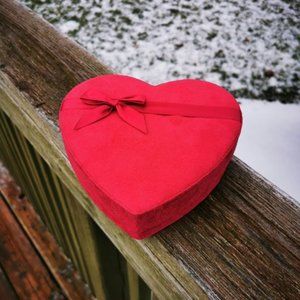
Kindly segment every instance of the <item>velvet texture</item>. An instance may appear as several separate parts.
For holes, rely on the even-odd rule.
[[[230,93],[214,84],[197,80],[180,80],[153,86],[132,77],[120,75],[105,75],[90,79],[78,85],[67,94],[62,104],[59,116],[59,122],[67,154],[75,172],[80,182],[96,205],[118,225],[132,237],[139,239],[152,235],[180,218],[201,202],[219,182],[233,154],[241,129],[242,122],[239,105]],[[87,116],[95,108],[87,108],[81,97],[97,86],[106,95],[116,98],[134,94],[146,96],[146,101],[152,102],[188,104],[192,105],[234,109],[239,117],[234,120],[210,117],[189,117],[178,115],[163,115],[147,113],[143,114],[148,132],[141,132],[126,122],[114,111],[104,118],[77,129],[76,126],[83,115]]]

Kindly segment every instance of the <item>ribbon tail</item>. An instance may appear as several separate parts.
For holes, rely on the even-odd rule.
[[[119,117],[123,120],[128,124],[142,132],[146,134],[148,132],[146,124],[146,122],[144,114],[136,110],[128,105],[118,104],[116,107]]]
[[[106,105],[102,105],[102,106],[92,109],[85,110],[82,114],[77,122],[74,127],[75,130],[85,127],[102,119],[108,116],[112,111],[111,107],[110,107]]]

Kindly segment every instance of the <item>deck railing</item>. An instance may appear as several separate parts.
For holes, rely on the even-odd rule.
[[[139,241],[130,238],[111,222],[89,199],[79,184],[66,157],[57,123],[60,104],[65,94],[79,82],[97,75],[112,72],[77,44],[58,32],[49,24],[37,15],[14,0],[0,0],[0,155],[63,249],[72,260],[98,299],[148,299],[157,297],[163,299],[200,299],[205,298],[252,299],[256,298],[297,299],[300,293],[299,274],[300,267],[299,252],[299,205],[291,198],[260,176],[237,158],[233,159],[220,184],[204,202],[182,219],[151,238]]]

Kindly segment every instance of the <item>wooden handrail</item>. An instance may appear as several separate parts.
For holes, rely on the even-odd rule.
[[[4,111],[56,173],[80,203],[159,298],[170,299],[181,298],[185,299],[212,298],[287,298],[296,299],[300,292],[299,274],[300,266],[299,235],[300,229],[299,222],[300,212],[299,205],[291,198],[260,176],[237,158],[233,159],[221,183],[205,201],[185,217],[153,237],[140,241],[133,240],[112,223],[89,199],[79,184],[66,157],[57,124],[58,112],[61,101],[67,91],[79,82],[96,75],[112,72],[77,44],[58,32],[49,24],[40,17],[14,0],[0,0],[0,109]]]

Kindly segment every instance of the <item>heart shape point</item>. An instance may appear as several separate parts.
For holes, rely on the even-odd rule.
[[[224,89],[214,84],[198,80],[187,79],[169,82],[154,86],[140,80],[125,75],[103,75],[85,81],[76,86],[65,96],[60,110],[59,122],[66,151],[75,173],[92,200],[103,212],[132,237],[139,239],[152,235],[174,222],[187,213],[203,200],[219,182],[233,154],[241,130],[242,122],[240,108],[233,96]],[[103,117],[107,98],[121,99],[116,106],[122,106],[110,111]],[[88,105],[82,101],[83,95],[89,95],[89,99],[97,98],[97,105]],[[88,92],[95,88],[107,97],[101,97]],[[146,101],[144,106],[134,102],[142,97]]]

